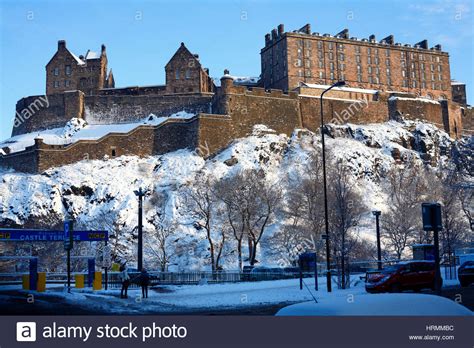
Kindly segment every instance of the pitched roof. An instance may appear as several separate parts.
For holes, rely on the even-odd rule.
[[[165,66],[165,68],[172,62],[175,57],[182,53],[186,54],[187,55],[194,60],[197,64],[197,66],[201,67],[201,63],[200,63],[199,59],[197,59],[195,55],[191,53],[187,47],[185,46],[183,42],[182,42],[180,46]]]

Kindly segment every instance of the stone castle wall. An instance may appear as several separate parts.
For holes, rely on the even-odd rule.
[[[256,124],[263,124],[279,133],[290,135],[297,128],[306,128],[316,132],[320,125],[320,98],[310,93],[300,94],[296,92],[283,93],[280,89],[267,91],[261,88],[248,88],[234,85],[232,79],[224,77],[221,81],[221,87],[215,95],[207,94],[169,95],[157,96],[153,95],[139,96],[121,95],[85,96],[80,92],[65,94],[62,98],[54,95],[50,101],[52,107],[57,107],[58,116],[54,118],[54,112],[48,109],[37,115],[36,124],[46,114],[46,128],[65,122],[71,117],[65,115],[76,115],[84,118],[91,123],[113,123],[134,121],[151,113],[161,117],[183,110],[199,114],[191,119],[171,119],[158,126],[139,126],[127,134],[111,133],[98,140],[82,140],[70,145],[47,145],[38,139],[36,144],[22,152],[0,156],[0,165],[27,172],[41,172],[49,168],[77,162],[86,159],[102,159],[106,156],[113,157],[125,155],[150,156],[185,148],[191,149],[205,157],[215,154],[234,140],[249,135]],[[461,109],[458,104],[446,101],[440,102],[427,102],[405,96],[390,96],[385,93],[370,93],[357,100],[346,99],[341,91],[324,98],[324,118],[326,122],[359,124],[383,122],[401,117],[426,120],[443,128],[453,136],[459,136],[462,129]],[[34,122],[26,123],[30,128]]]
[[[84,94],[79,91],[74,91],[57,94],[34,96],[23,98],[16,103],[16,111],[14,125],[12,132],[12,136],[48,129],[59,127],[63,127],[72,118],[82,118],[84,110]]]

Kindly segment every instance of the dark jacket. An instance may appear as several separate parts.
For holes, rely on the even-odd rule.
[[[140,275],[140,277],[139,281],[141,286],[148,286],[150,281],[150,277],[148,272],[146,271],[142,271]]]

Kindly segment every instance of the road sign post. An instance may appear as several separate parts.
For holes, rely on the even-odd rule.
[[[434,248],[435,272],[435,282],[434,287],[437,294],[440,294],[441,290],[441,275],[440,271],[439,240],[439,232],[442,228],[441,205],[438,203],[422,203],[422,209],[423,229],[426,231],[433,231],[434,237],[433,236]]]
[[[68,292],[72,291],[71,290],[71,259],[70,254],[73,247],[73,222],[68,220],[67,219],[64,223],[64,247],[67,252],[67,282]]]

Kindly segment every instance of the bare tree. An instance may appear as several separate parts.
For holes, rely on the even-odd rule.
[[[361,215],[364,211],[363,200],[359,193],[354,189],[354,185],[351,181],[351,175],[348,168],[340,161],[335,162],[337,163],[332,164],[330,169],[331,177],[328,187],[328,200],[330,209],[330,222],[333,246],[336,250],[336,255],[340,257],[341,277],[341,288],[346,289],[346,262],[350,253],[356,242],[356,238],[349,235],[352,228],[358,225]]]
[[[389,208],[387,212],[382,215],[382,233],[386,243],[387,247],[393,251],[400,260],[406,247],[415,242],[422,243],[426,241],[426,234],[421,232],[420,205],[424,198],[427,190],[426,183],[423,178],[425,173],[421,172],[423,168],[418,168],[409,164],[406,168],[397,167],[393,168],[388,174],[388,187],[389,197],[387,204]]]
[[[215,182],[208,177],[203,177],[202,173],[198,173],[195,180],[195,184],[186,190],[186,196],[189,203],[189,207],[195,218],[195,226],[199,229],[204,229],[209,246],[209,255],[212,271],[220,270],[220,261],[226,240],[226,231],[219,225],[218,210],[219,201],[215,191]]]
[[[149,203],[154,209],[154,214],[149,218],[148,222],[154,225],[154,230],[146,234],[147,238],[146,243],[147,250],[155,257],[158,262],[159,267],[162,272],[165,272],[170,261],[170,254],[168,250],[168,239],[174,232],[177,226],[177,225],[167,213],[168,205],[170,201],[170,196],[168,192],[164,191],[154,191],[150,198]]]

